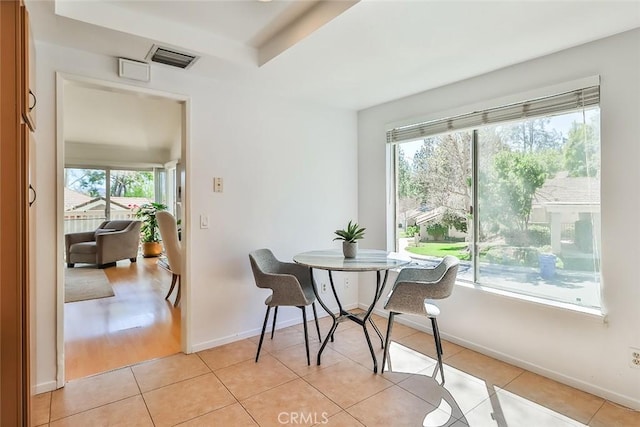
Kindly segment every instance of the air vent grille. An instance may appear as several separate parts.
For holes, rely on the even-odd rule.
[[[149,60],[171,66],[186,69],[193,65],[199,57],[188,53],[176,51],[176,50],[154,45],[147,56]]]

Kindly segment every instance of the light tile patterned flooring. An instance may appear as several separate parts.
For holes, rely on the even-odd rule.
[[[361,329],[355,323],[347,322],[339,326],[333,343],[329,343],[323,354],[321,366],[306,364],[302,324],[277,330],[273,340],[266,336],[259,362],[254,362],[258,336],[191,355],[178,354],[94,376],[69,382],[63,389],[35,396],[33,402],[33,425],[68,426],[110,425],[131,426],[247,426],[320,425],[344,427],[355,426],[530,426],[534,427],[563,426],[640,427],[640,413],[448,342],[443,342],[446,382],[443,388],[432,376],[435,366],[435,349],[432,336],[397,323],[394,327],[390,361],[393,370],[382,375],[373,374],[371,360]],[[309,327],[312,357],[319,347],[314,327]],[[374,319],[384,334],[387,320],[374,315]],[[380,343],[374,332],[372,338],[381,364]],[[331,320],[323,317],[320,329],[326,334]]]

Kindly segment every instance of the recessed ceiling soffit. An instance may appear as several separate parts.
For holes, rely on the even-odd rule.
[[[54,14],[71,19],[157,41],[170,47],[181,48],[204,55],[208,55],[237,64],[251,67],[262,66],[299,42],[359,2],[361,0],[349,0],[331,1],[325,0],[301,1],[290,1],[286,8],[280,5],[280,11],[268,22],[260,22],[257,29],[248,27],[246,31],[255,31],[250,35],[244,35],[235,39],[216,32],[216,28],[205,28],[191,24],[184,20],[175,20],[156,14],[145,14],[139,3],[137,8],[126,7],[128,2],[104,0],[83,1],[54,0]],[[271,7],[271,3],[258,3],[254,4],[246,4],[245,7]],[[184,7],[202,7],[203,2],[190,2]],[[148,2],[150,7],[154,7],[153,2]]]

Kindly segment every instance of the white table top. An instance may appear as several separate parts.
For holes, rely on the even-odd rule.
[[[381,250],[359,249],[356,258],[345,258],[341,250],[319,250],[306,252],[298,254],[293,257],[294,262],[310,267],[319,269],[337,271],[376,271],[387,270],[405,265],[410,263],[411,259],[407,256],[394,252],[390,252]]]

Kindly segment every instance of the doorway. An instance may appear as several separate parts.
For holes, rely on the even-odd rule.
[[[58,238],[62,249],[66,233],[93,233],[104,220],[136,220],[136,209],[147,203],[161,203],[179,220],[183,237],[188,225],[183,222],[187,133],[187,98],[125,85],[67,76],[58,74],[58,149],[59,187]],[[174,295],[167,301],[165,296],[171,283],[171,274],[159,258],[136,257],[117,261],[114,266],[103,268],[88,263],[66,264],[64,250],[58,255],[61,274],[58,275],[58,387],[68,381],[186,350],[185,323],[188,300],[186,293],[177,308],[173,306]],[[67,297],[79,287],[84,295],[79,299]],[[182,274],[181,283],[187,283],[186,274]]]

